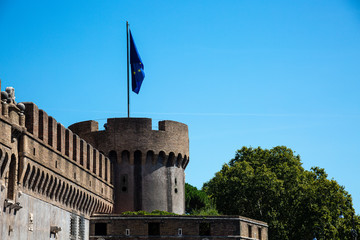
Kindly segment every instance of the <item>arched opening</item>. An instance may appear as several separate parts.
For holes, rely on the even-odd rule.
[[[179,152],[176,162],[175,166],[176,164],[176,167],[180,168],[182,163],[182,156]]]
[[[114,166],[118,161],[117,156],[117,152],[113,150],[109,152],[110,166],[110,183],[113,184],[113,176],[116,176],[115,172],[113,171],[115,171],[115,167]]]
[[[9,165],[8,180],[8,185],[7,198],[13,200],[14,200],[14,196],[16,183],[16,160],[15,155],[12,155],[11,158],[10,167]]]
[[[134,202],[135,207],[135,211],[138,211],[142,209],[142,155],[141,151],[137,150],[134,154],[134,183],[135,187],[134,192],[134,196],[135,204]]]
[[[185,154],[184,157],[182,164],[182,168],[186,169],[185,168],[187,160],[187,156]]]
[[[8,155],[9,154],[5,153],[5,157],[2,163],[0,171],[0,178],[2,178],[5,176],[3,175],[8,162]]]
[[[165,152],[163,151],[161,151],[158,156],[158,164],[164,165],[166,158]]]
[[[154,152],[152,151],[148,151],[147,154],[146,159],[146,163],[149,164],[154,164]]]
[[[172,151],[169,155],[166,166],[169,167],[170,167],[174,166],[175,160],[175,155]]]
[[[130,161],[130,155],[129,151],[125,150],[124,150],[121,155],[121,159],[122,163],[129,163]]]

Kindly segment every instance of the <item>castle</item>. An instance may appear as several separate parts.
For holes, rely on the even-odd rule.
[[[263,222],[237,216],[193,216],[185,215],[185,170],[189,162],[189,142],[187,124],[171,121],[159,121],[158,130],[152,130],[152,120],[147,118],[116,118],[108,119],[104,130],[99,131],[97,121],[87,121],[74,124],[66,128],[32,102],[15,103],[15,89],[9,87],[1,93],[0,120],[0,239],[118,239],[170,239],[174,238],[193,239],[267,239],[267,225]],[[151,211],[160,210],[175,213],[180,215],[162,216],[129,216],[120,214],[126,211],[137,211],[139,210]]]

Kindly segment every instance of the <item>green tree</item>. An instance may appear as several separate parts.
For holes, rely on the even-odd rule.
[[[201,190],[199,190],[195,187],[187,183],[185,183],[185,209],[186,213],[194,215],[218,215],[218,213],[214,205],[205,192]]]
[[[354,215],[354,226],[359,226],[359,217],[355,216],[351,196],[334,180],[329,180],[324,170],[316,167],[308,171],[303,168],[299,155],[294,155],[292,150],[283,146],[279,146],[272,149],[250,148],[244,147],[236,152],[235,158],[228,163],[223,165],[222,169],[208,182],[204,184],[203,189],[215,202],[217,208],[222,214],[233,215],[240,215],[264,221],[269,224],[269,239],[292,239],[312,239],[315,233],[318,239],[351,239],[352,219]],[[339,218],[340,213],[344,215],[344,219]],[[355,230],[359,232],[359,227]]]

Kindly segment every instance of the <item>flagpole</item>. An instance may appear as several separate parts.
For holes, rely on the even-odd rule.
[[[128,108],[128,118],[130,118],[130,104],[129,87],[130,83],[128,82],[130,82],[129,77],[129,35],[128,37],[129,29],[129,25],[127,20],[126,22],[126,29],[127,45],[127,92]]]

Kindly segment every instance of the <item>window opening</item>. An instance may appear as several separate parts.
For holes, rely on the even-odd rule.
[[[123,174],[122,176],[121,174],[121,186],[122,192],[127,192],[128,188],[128,176],[127,174]]]
[[[70,238],[71,240],[75,240],[76,239],[77,231],[76,217],[75,215],[71,215],[70,218]]]
[[[159,236],[160,234],[160,223],[148,223],[148,235],[151,236]]]
[[[248,237],[250,237],[251,239],[252,235],[252,226],[250,225],[248,225]]]
[[[258,236],[259,240],[263,239],[262,238],[262,228],[258,228]]]
[[[200,223],[199,226],[199,235],[202,236],[210,236],[211,234],[210,227],[210,223]]]
[[[107,224],[105,223],[95,223],[95,235],[98,236],[106,236],[107,234]]]
[[[83,216],[79,217],[79,240],[85,240],[85,220]]]

